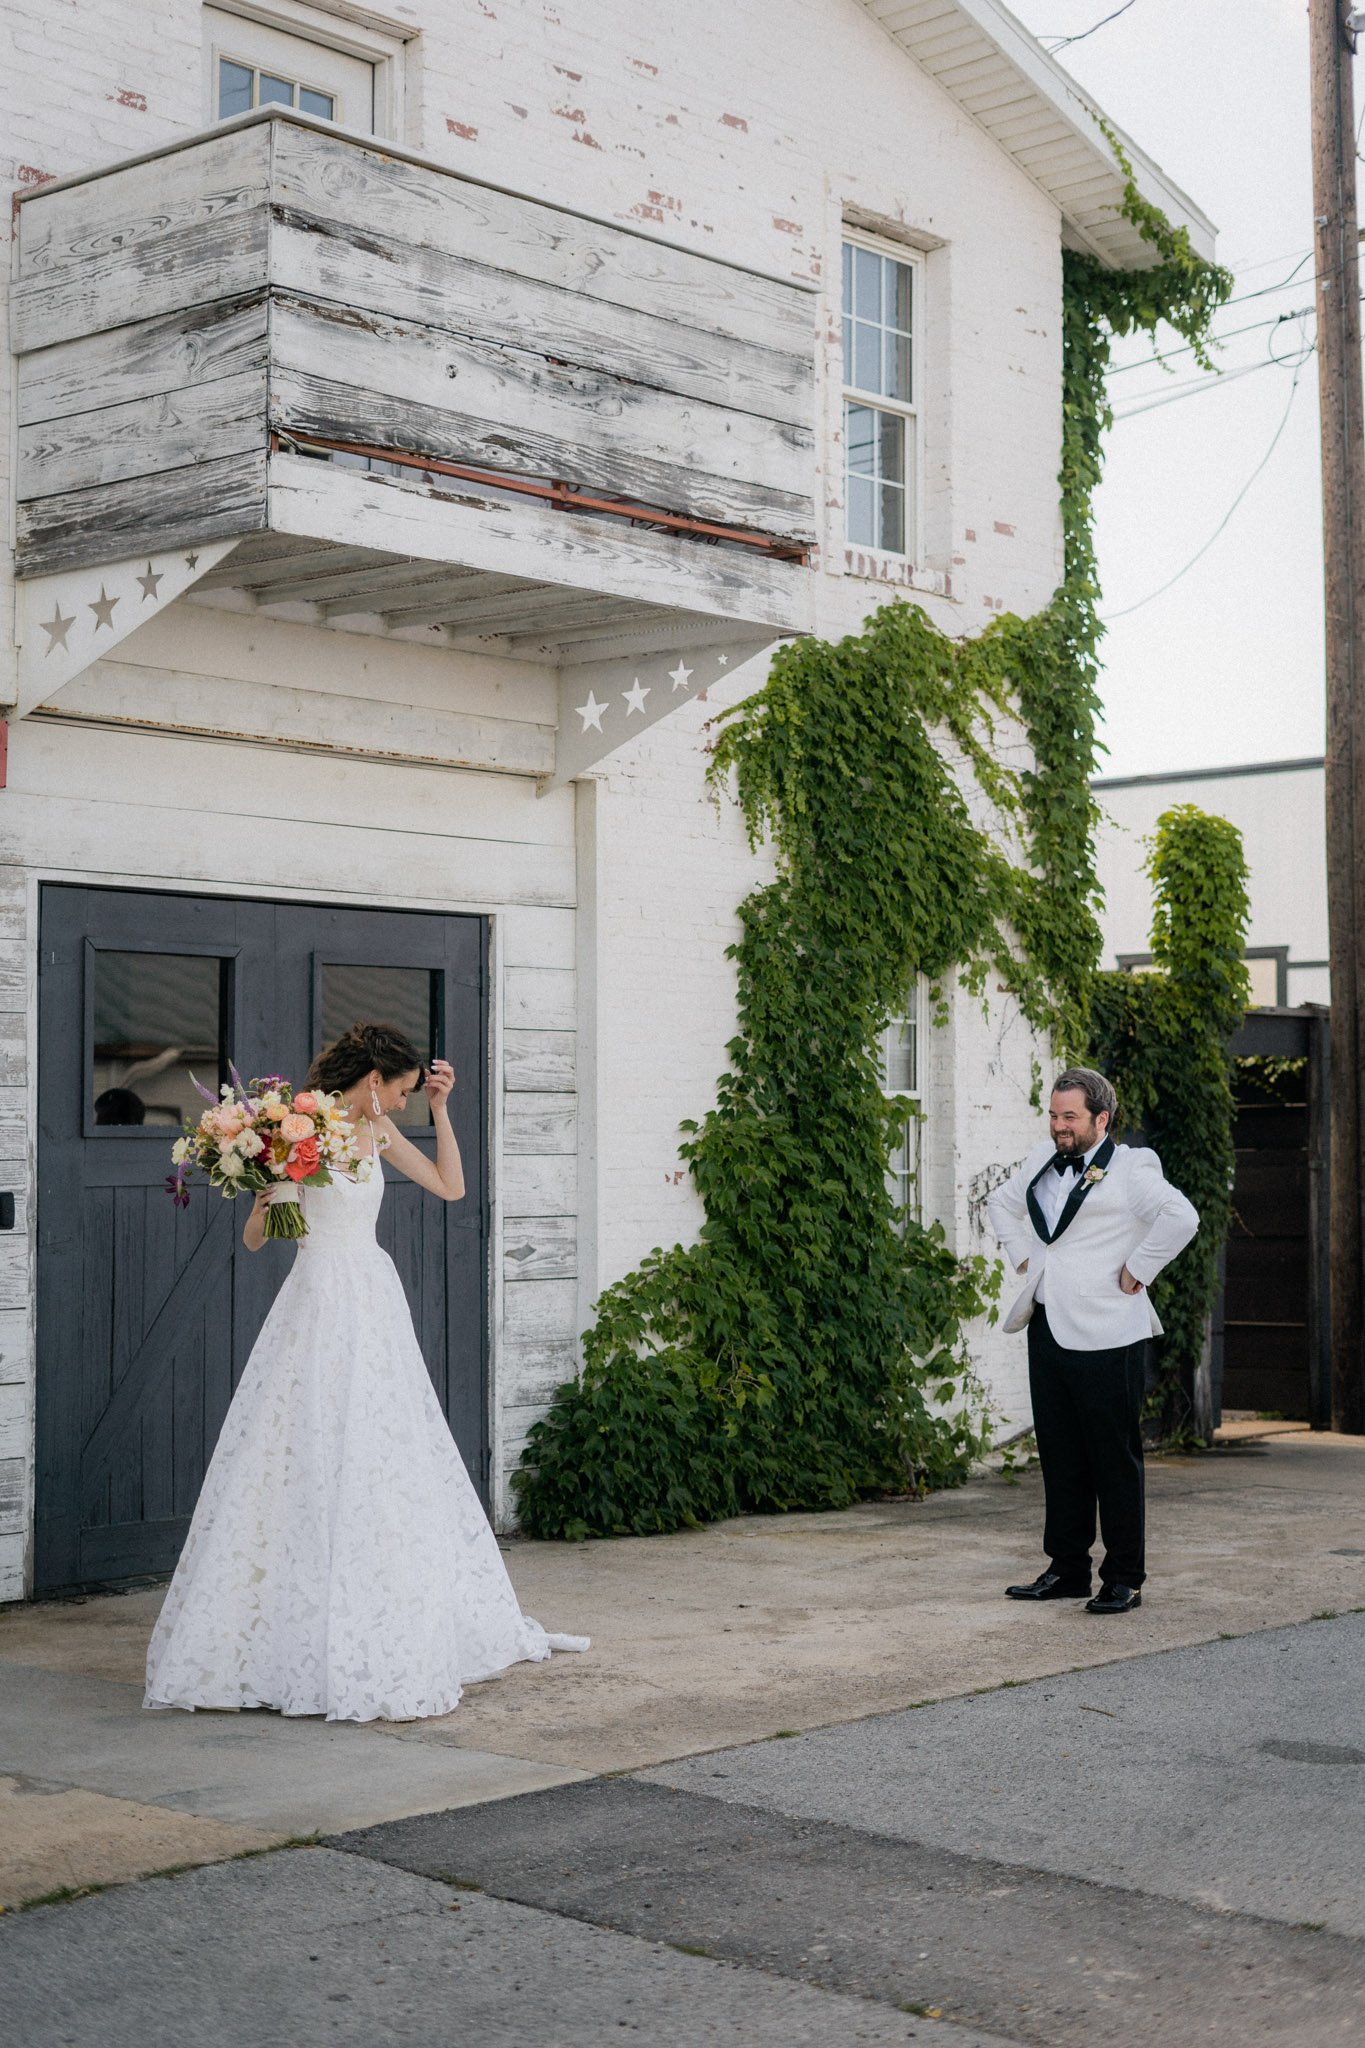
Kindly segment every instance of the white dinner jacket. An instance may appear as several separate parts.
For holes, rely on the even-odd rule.
[[[1165,1180],[1158,1157],[1151,1149],[1115,1146],[1102,1179],[1090,1187],[1067,1223],[1065,1209],[1049,1243],[1030,1214],[1028,1192],[1056,1154],[1050,1139],[1033,1148],[1018,1171],[988,1198],[989,1220],[1013,1271],[1028,1261],[1023,1287],[1010,1309],[1003,1328],[1010,1332],[1022,1329],[1032,1316],[1039,1281],[1046,1271],[1045,1303],[1050,1330],[1062,1348],[1089,1351],[1128,1345],[1163,1332],[1146,1286],[1195,1236],[1200,1220],[1189,1200]],[[1125,1294],[1118,1281],[1123,1266],[1145,1286],[1138,1295]]]

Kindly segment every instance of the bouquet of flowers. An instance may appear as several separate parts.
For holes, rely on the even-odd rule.
[[[329,1185],[335,1171],[360,1180],[372,1172],[372,1161],[358,1157],[354,1127],[342,1096],[319,1090],[297,1090],[278,1074],[245,1082],[229,1063],[230,1079],[216,1096],[196,1080],[194,1085],[210,1105],[195,1123],[186,1122],[183,1135],[172,1147],[173,1170],[164,1184],[178,1206],[189,1206],[188,1175],[197,1166],[228,1200],[242,1192],[273,1191],[265,1216],[266,1238],[298,1239],[307,1233],[299,1189]]]

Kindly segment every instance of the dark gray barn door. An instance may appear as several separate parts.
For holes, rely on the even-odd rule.
[[[162,1189],[179,1116],[200,1106],[189,1075],[215,1086],[231,1058],[242,1072],[281,1071],[301,1080],[315,1045],[362,1016],[381,1016],[452,1059],[459,1079],[453,1110],[471,1195],[461,1205],[442,1205],[390,1173],[379,1236],[399,1267],[432,1380],[477,1487],[487,1492],[486,1384],[485,935],[483,920],[49,885],[42,900],[39,1015],[37,1588],[107,1582],[170,1569],[178,1554],[219,1428],[259,1327],[294,1254],[281,1245],[247,1256],[238,1241],[245,1210],[198,1185],[188,1210],[177,1210]],[[424,1100],[412,1105],[409,1135],[426,1150],[435,1150]]]

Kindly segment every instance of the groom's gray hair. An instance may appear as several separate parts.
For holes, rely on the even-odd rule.
[[[1053,1086],[1053,1093],[1078,1089],[1083,1092],[1087,1110],[1093,1118],[1107,1111],[1111,1128],[1117,1117],[1118,1103],[1115,1089],[1109,1080],[1098,1071],[1082,1067],[1070,1067],[1059,1076]]]

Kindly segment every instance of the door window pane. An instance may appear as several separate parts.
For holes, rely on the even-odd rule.
[[[424,1065],[439,1045],[441,974],[435,969],[327,963],[321,969],[321,1045],[330,1044],[357,1022],[381,1023],[393,1026],[411,1039]],[[424,1093],[419,1090],[410,1099],[406,1111],[394,1120],[404,1128],[430,1127],[430,1106]]]
[[[94,956],[94,1040],[90,1098],[97,1126],[177,1126],[187,1117],[196,1118],[204,1105],[190,1075],[215,1092],[226,1072],[224,962],[213,957],[135,952],[97,951]]]
[[[333,118],[334,101],[332,96],[301,85],[299,91],[299,106],[300,110],[328,120]]]
[[[293,107],[295,88],[292,81],[262,72],[259,79],[259,92],[258,105],[278,104]]]

